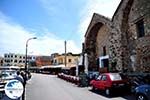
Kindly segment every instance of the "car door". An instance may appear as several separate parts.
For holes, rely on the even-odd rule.
[[[108,79],[107,76],[108,75],[102,75],[101,79],[99,83],[99,87],[98,85],[99,89],[104,90],[106,88]]]
[[[95,87],[98,88],[99,88],[99,86],[101,79],[101,75],[99,75],[96,79],[95,83]]]

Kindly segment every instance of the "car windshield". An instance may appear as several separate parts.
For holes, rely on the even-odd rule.
[[[112,73],[111,72],[110,77],[112,81],[122,80],[121,76],[117,73]]]
[[[2,74],[2,77],[8,77],[10,75],[6,74]]]

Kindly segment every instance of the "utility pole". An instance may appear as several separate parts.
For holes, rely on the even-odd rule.
[[[83,67],[85,64],[85,55],[84,57],[85,50],[84,43],[82,43],[82,57],[83,55],[82,63]]]
[[[66,53],[66,44],[67,44],[66,40],[64,41],[65,51],[65,68],[66,66],[67,61],[66,60],[67,60]]]

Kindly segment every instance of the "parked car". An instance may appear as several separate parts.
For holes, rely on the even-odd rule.
[[[120,89],[124,88],[124,90],[127,89],[128,86],[127,81],[128,80],[123,80],[120,75],[119,73],[104,73],[100,75],[99,75],[97,79],[91,81],[90,84],[91,85],[93,90],[97,89],[102,90],[104,90],[106,95],[109,96],[111,95],[113,90]]]
[[[135,91],[136,96],[136,100],[150,100],[150,85],[144,84],[146,85],[141,85],[136,88]]]
[[[2,73],[1,71],[1,82],[4,82],[5,83],[10,80],[15,78],[16,76],[14,72],[7,71],[3,71]]]
[[[139,74],[137,73],[133,74],[135,73],[128,75],[128,81],[130,82],[131,88],[131,92],[134,93],[135,93],[136,88],[135,90],[135,88],[141,86],[141,85],[150,84],[150,73],[145,73]]]
[[[90,81],[95,79],[99,76],[99,72],[95,71],[89,71],[87,76],[88,80],[88,84],[90,85]]]
[[[15,73],[11,71],[2,71],[0,74],[0,91],[4,91],[4,87],[6,83],[10,80],[15,78]]]

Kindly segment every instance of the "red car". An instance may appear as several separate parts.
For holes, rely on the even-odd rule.
[[[104,90],[106,95],[109,96],[111,94],[112,90],[114,90],[115,88],[115,90],[120,88],[124,88],[126,86],[127,82],[127,81],[122,79],[119,73],[104,73],[100,75],[99,75],[96,80],[92,80],[90,83],[90,85],[91,85],[93,90],[97,89],[102,90]]]

